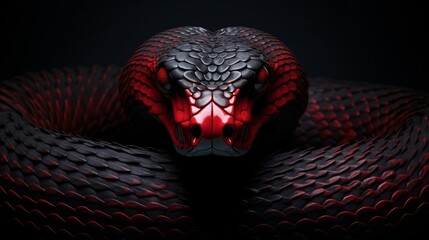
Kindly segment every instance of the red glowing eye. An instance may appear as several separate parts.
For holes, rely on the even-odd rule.
[[[264,83],[268,80],[269,76],[269,74],[267,68],[263,66],[259,71],[257,75],[257,82],[260,83]]]
[[[169,83],[169,79],[167,71],[164,67],[160,67],[158,70],[157,75],[157,80],[160,84],[160,85],[164,86],[168,84]]]

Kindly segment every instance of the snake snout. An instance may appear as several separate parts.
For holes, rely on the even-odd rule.
[[[232,115],[225,110],[214,103],[209,103],[200,111],[192,116],[189,121],[179,124],[180,132],[184,141],[190,142],[190,148],[183,154],[190,156],[198,156],[212,154],[219,155],[223,155],[227,154],[229,156],[239,155],[234,148],[235,141],[243,138],[239,136],[243,127],[236,123]]]
[[[201,139],[207,139],[222,138],[226,144],[231,145],[233,138],[234,131],[235,127],[233,118],[224,111],[214,104],[209,104],[205,109],[191,118],[191,124],[190,131],[195,140],[193,142],[195,147]]]

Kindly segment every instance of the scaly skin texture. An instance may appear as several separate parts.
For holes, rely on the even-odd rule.
[[[285,109],[261,128],[249,154],[234,158],[212,156],[189,158],[176,154],[161,123],[148,116],[146,106],[130,103],[131,121],[125,113],[119,95],[120,72],[134,72],[113,67],[95,67],[89,68],[65,68],[23,75],[2,83],[0,87],[0,214],[5,225],[19,228],[14,234],[28,232],[33,237],[49,239],[158,239],[215,239],[232,235],[241,239],[370,238],[384,237],[404,239],[427,227],[429,195],[429,120],[429,98],[427,94],[408,89],[370,84],[345,82],[322,79],[310,79],[308,106],[295,131],[290,131],[294,121],[284,116],[290,108]],[[157,51],[150,40],[143,49]],[[288,63],[276,63],[288,69]]]

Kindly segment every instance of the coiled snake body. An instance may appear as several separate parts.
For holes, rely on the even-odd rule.
[[[180,238],[208,239],[231,235],[249,239],[288,239],[295,238],[404,236],[402,230],[427,225],[429,196],[429,121],[429,99],[426,93],[395,87],[311,78],[308,83],[302,68],[284,44],[271,35],[251,28],[233,27],[212,32],[196,27],[182,27],[168,30],[152,37],[139,48],[125,67],[66,68],[26,74],[0,84],[0,212],[7,221],[43,238],[115,239]]]

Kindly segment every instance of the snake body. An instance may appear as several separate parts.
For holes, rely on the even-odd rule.
[[[404,230],[427,227],[429,199],[429,95],[415,90],[390,86],[319,79],[306,79],[303,69],[282,42],[270,35],[254,29],[239,27],[227,28],[212,32],[194,26],[167,30],[146,41],[124,67],[63,68],[22,75],[0,84],[0,208],[4,221],[42,238],[115,239],[215,239],[224,236],[235,236],[246,239],[366,238],[389,237],[405,237]]]

